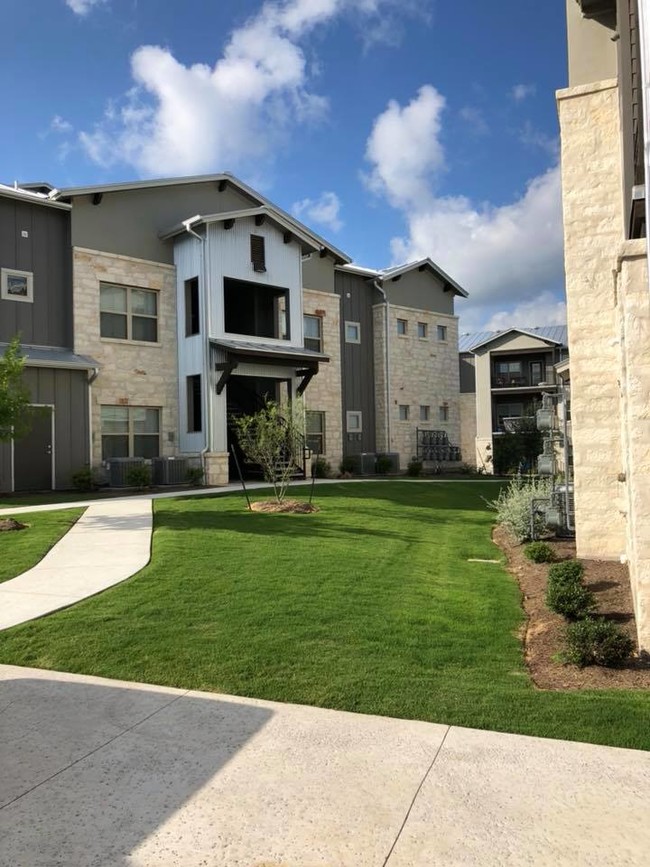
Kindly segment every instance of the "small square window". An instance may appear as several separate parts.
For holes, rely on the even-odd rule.
[[[430,406],[426,405],[421,405],[419,409],[420,409],[420,421],[429,421],[430,417]]]
[[[417,330],[418,338],[422,339],[426,339],[428,335],[428,327],[427,323],[422,322],[418,322],[417,326]]]
[[[360,323],[356,322],[351,322],[345,321],[345,342],[350,343],[360,343]]]
[[[351,432],[358,433],[362,431],[362,413],[358,411],[348,411],[346,414],[346,428],[347,432]]]
[[[437,339],[440,341],[447,341],[447,326],[439,325],[437,327]]]
[[[410,416],[410,407],[407,405],[399,405],[399,421],[408,421]]]
[[[3,268],[1,271],[1,277],[0,298],[3,300],[9,300],[33,303],[33,276],[31,272],[27,272]]]
[[[397,319],[397,334],[401,336],[406,336],[408,329],[408,321],[403,319]]]
[[[447,405],[441,405],[439,408],[439,421],[443,422],[447,422],[449,418],[449,409]]]

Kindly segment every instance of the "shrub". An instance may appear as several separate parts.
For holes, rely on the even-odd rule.
[[[85,467],[72,474],[72,482],[75,489],[82,492],[88,492],[96,490],[99,486],[98,482],[91,468],[89,467]]]
[[[588,618],[572,624],[567,629],[567,650],[564,655],[566,661],[579,666],[598,665],[610,667],[620,666],[628,660],[634,649],[634,641],[613,622],[600,618]]]
[[[571,620],[580,620],[592,613],[596,606],[594,594],[577,581],[550,581],[547,587],[546,602],[551,610]]]
[[[528,479],[518,476],[510,481],[507,487],[501,490],[496,500],[487,504],[497,512],[497,522],[507,527],[519,542],[531,541],[531,506],[534,499],[550,498],[551,482],[545,479]],[[536,513],[533,519],[533,531],[536,536],[547,530],[543,515]]]
[[[524,550],[525,556],[530,560],[536,563],[552,563],[555,558],[554,552],[550,545],[544,542],[533,542],[528,544]]]
[[[413,477],[419,477],[422,473],[423,468],[423,464],[421,460],[417,457],[413,457],[409,462],[407,466],[407,472],[408,476]]]
[[[331,466],[324,458],[318,457],[313,465],[312,471],[315,478],[329,478],[331,474]]]
[[[385,475],[389,473],[393,467],[393,463],[390,457],[384,455],[378,457],[376,461],[376,470],[377,474],[381,475]]]
[[[127,472],[126,477],[127,484],[132,487],[142,490],[149,488],[151,484],[151,472],[149,467],[145,465],[131,467]]]
[[[341,474],[351,473],[349,474],[355,473],[358,469],[358,462],[354,456],[347,455],[349,456],[344,456],[339,466]]]
[[[549,583],[579,583],[582,579],[584,572],[584,568],[581,562],[575,559],[560,562],[553,565],[549,568],[548,579]]]
[[[186,474],[186,481],[189,485],[194,486],[200,486],[204,478],[204,474],[203,467],[196,467],[189,467]]]

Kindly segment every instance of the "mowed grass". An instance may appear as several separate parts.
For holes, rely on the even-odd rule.
[[[39,562],[56,542],[63,536],[83,513],[83,508],[48,512],[39,512],[15,515],[15,520],[28,525],[28,529],[8,532],[0,532],[0,583],[8,580],[31,568]],[[10,517],[10,515],[3,515],[0,519]]]
[[[482,499],[497,496],[495,483],[413,483],[393,481],[328,485],[317,489],[318,515],[276,515],[248,513],[240,496],[157,501],[152,564],[132,579],[74,607],[0,634],[0,661],[161,684],[481,728],[650,749],[650,693],[616,691],[556,693],[536,691],[524,667],[518,632],[523,620],[519,589],[501,563],[471,563],[468,559],[503,559],[491,540],[492,515]]]

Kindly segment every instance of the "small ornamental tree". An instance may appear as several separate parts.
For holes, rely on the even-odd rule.
[[[19,439],[28,433],[31,426],[30,399],[29,391],[23,382],[22,376],[25,360],[20,351],[19,339],[17,335],[10,343],[4,353],[0,358],[0,443]]]
[[[237,432],[238,443],[247,461],[257,464],[261,467],[265,481],[272,485],[277,503],[281,503],[285,498],[288,485],[296,470],[302,468],[304,459],[304,414],[301,400],[295,400],[281,406],[275,401],[267,400],[263,409],[254,414],[232,419]]]

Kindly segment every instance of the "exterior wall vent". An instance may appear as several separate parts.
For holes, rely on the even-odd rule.
[[[251,260],[254,272],[266,272],[265,257],[265,239],[263,236],[255,235],[251,235],[250,240]]]

